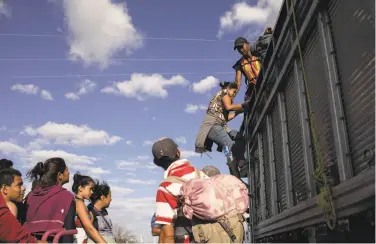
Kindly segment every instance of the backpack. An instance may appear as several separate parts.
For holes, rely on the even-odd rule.
[[[242,58],[240,62],[242,69],[242,70],[248,81],[249,82],[253,84],[255,87],[261,66],[261,63],[256,56],[252,56],[250,59]]]
[[[232,242],[243,238],[242,220],[241,216],[245,213],[249,206],[248,191],[247,187],[237,178],[231,175],[220,174],[207,179],[198,178],[187,181],[175,176],[168,177],[165,181],[183,184],[180,190],[180,195],[176,196],[178,199],[178,204],[182,204],[180,208],[185,217],[194,221],[196,218],[200,224],[196,228],[192,228],[193,234],[197,242]],[[220,233],[224,231],[228,235],[221,239]]]

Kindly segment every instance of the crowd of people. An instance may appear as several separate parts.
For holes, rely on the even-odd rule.
[[[76,229],[77,233],[73,235],[63,235],[59,242],[68,243],[114,243],[113,226],[106,209],[110,206],[111,200],[111,190],[109,185],[105,182],[100,182],[86,175],[82,175],[78,172],[74,174],[73,180],[72,193],[62,186],[70,181],[69,170],[64,159],[55,157],[48,159],[44,162],[39,162],[28,172],[26,176],[32,183],[32,187],[30,193],[25,197],[25,188],[23,183],[22,174],[15,168],[12,161],[5,159],[0,159],[0,185],[1,189],[0,206],[0,241],[29,243],[44,242],[42,239],[43,234],[51,230],[58,229],[71,230]],[[84,200],[91,202],[87,207]],[[53,237],[49,237],[46,241],[52,241]]]
[[[201,170],[197,168],[187,160],[180,158],[181,154],[177,144],[171,138],[162,138],[153,144],[152,149],[155,164],[164,170],[164,179],[157,189],[156,196],[156,210],[152,220],[152,235],[159,237],[159,243],[187,243],[194,242],[241,243],[244,239],[243,215],[246,208],[245,204],[241,207],[235,205],[242,201],[248,204],[248,196],[242,187],[245,183],[240,180],[241,176],[240,171],[246,166],[245,159],[245,144],[243,136],[237,131],[230,128],[227,123],[241,113],[250,108],[250,101],[246,101],[240,104],[233,104],[233,100],[240,88],[243,74],[247,79],[249,87],[255,85],[268,42],[270,41],[271,29],[267,28],[263,36],[253,46],[243,37],[237,38],[234,43],[234,47],[242,56],[233,67],[236,71],[236,77],[234,82],[224,82],[220,83],[221,88],[209,103],[206,115],[201,125],[195,144],[196,152],[201,153],[211,150],[213,143],[218,144],[218,151],[223,151],[226,155],[230,173],[241,185],[231,179],[222,186],[233,182],[233,186],[238,186],[238,192],[231,191],[231,194],[238,194],[238,200],[218,198],[218,186],[208,190],[206,182],[197,185],[203,189],[197,191],[196,200],[203,196],[204,202],[214,202],[202,211],[210,211],[211,206],[216,206],[216,201],[221,201],[232,210],[225,213],[226,217],[209,219],[199,218],[194,207],[183,208],[190,204],[182,201],[182,189],[186,182],[197,179],[209,180],[214,179],[218,180],[219,170],[213,166],[207,166]],[[90,242],[101,243],[115,242],[113,231],[113,226],[106,209],[111,205],[111,188],[106,182],[100,182],[86,175],[82,175],[78,172],[74,174],[71,192],[62,186],[69,182],[69,169],[63,158],[54,157],[38,163],[26,174],[26,178],[32,182],[31,192],[26,196],[22,175],[14,166],[12,161],[4,159],[0,160],[0,185],[1,189],[0,206],[0,241],[11,242],[43,242],[43,234],[53,229],[75,230],[75,235],[64,235],[60,238],[60,242],[77,243],[86,243]],[[51,236],[47,241],[53,241]],[[86,201],[91,203],[86,206]]]

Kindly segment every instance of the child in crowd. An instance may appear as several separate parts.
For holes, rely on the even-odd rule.
[[[115,238],[113,232],[113,225],[111,220],[106,209],[109,207],[112,200],[110,187],[105,181],[100,184],[98,180],[93,189],[93,193],[91,197],[91,204],[89,204],[88,208],[94,218],[93,224],[94,226],[104,238],[108,243],[115,243]]]
[[[85,200],[89,200],[92,195],[93,191],[92,191],[95,184],[93,179],[91,177],[83,175],[76,173],[74,176],[74,182],[71,190],[75,193],[76,211],[75,222],[78,232],[75,237],[77,243],[87,243],[88,239],[87,234],[95,243],[107,243],[102,236],[93,225],[93,216],[91,212],[87,208],[85,204]]]

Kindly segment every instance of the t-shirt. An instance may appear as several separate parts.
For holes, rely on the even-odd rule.
[[[162,225],[173,225],[174,218],[177,216],[177,211],[178,203],[176,198],[180,193],[181,183],[162,182],[157,191],[156,200],[156,218],[155,223]],[[199,175],[197,175],[195,168],[185,159],[174,161],[165,172],[164,178],[166,179],[169,176],[176,176],[188,181],[192,179],[199,178],[208,178],[208,176],[199,169]]]

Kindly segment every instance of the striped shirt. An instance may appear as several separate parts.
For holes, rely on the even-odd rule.
[[[162,182],[159,187],[157,191],[156,200],[156,219],[155,223],[163,225],[173,225],[173,220],[177,214],[177,201],[176,196],[180,195],[180,189],[182,185],[181,183]],[[164,178],[165,179],[169,176],[174,176],[179,177],[187,181],[192,179],[199,178],[208,178],[208,176],[199,169],[199,177],[197,174],[194,167],[186,159],[182,159],[176,161],[170,165],[168,169],[165,171]]]

